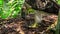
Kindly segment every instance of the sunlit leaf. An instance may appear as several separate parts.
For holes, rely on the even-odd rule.
[[[3,0],[0,0],[0,8],[1,6],[0,11],[0,15],[1,17],[0,18],[4,19],[9,18],[16,18],[19,12],[21,13],[21,9],[25,0],[5,0],[7,1]]]

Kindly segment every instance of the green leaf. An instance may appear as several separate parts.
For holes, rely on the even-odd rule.
[[[0,8],[1,6],[0,11],[0,18],[4,19],[9,18],[13,18],[11,17],[16,18],[19,12],[21,13],[21,9],[23,5],[25,0],[9,0],[3,1],[5,0],[0,0],[0,5],[1,3]]]
[[[58,5],[60,5],[60,0],[56,0]]]

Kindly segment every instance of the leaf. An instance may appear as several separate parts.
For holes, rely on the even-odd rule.
[[[1,17],[0,18],[4,19],[9,18],[7,19],[12,18],[16,18],[19,12],[21,13],[21,9],[25,0],[9,0],[3,1],[5,0],[0,0],[0,2],[1,6],[0,7],[1,7],[3,8],[0,8],[0,15]]]

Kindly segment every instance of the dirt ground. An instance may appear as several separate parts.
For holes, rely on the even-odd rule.
[[[20,18],[16,18],[16,19],[2,20],[0,19],[0,21],[1,23],[0,23],[0,34],[54,34],[55,32],[54,28],[55,26],[53,26],[53,27],[50,25],[55,24],[55,22],[53,22],[57,20],[57,16],[54,15],[46,16],[43,17],[43,20],[41,21],[41,23],[39,23],[37,28],[33,28],[32,27],[30,28],[30,27],[28,27],[29,25],[31,23],[29,22],[30,20],[25,20]],[[53,29],[47,29],[49,26],[51,26]],[[49,18],[51,18],[49,19]],[[51,17],[52,16],[52,17]],[[54,16],[55,16],[55,17]],[[46,18],[47,18],[47,19]],[[53,18],[53,19],[52,19]],[[52,20],[51,19],[52,19]]]

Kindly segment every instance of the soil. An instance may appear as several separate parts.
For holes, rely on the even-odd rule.
[[[41,21],[41,23],[38,23],[38,27],[37,28],[33,28],[33,27],[28,27],[29,25],[31,23],[29,22],[30,20],[25,20],[20,18],[15,18],[15,19],[2,20],[1,18],[0,21],[3,22],[0,24],[0,34],[54,34],[55,32],[54,28],[51,28],[47,30],[47,29],[50,25],[54,24],[55,22],[54,22],[57,19],[57,16],[56,15],[50,15],[50,16],[43,16],[43,20]],[[46,20],[45,18],[47,18]],[[52,20],[51,18],[53,18]],[[51,16],[53,16],[51,17]],[[54,16],[55,16],[55,17]],[[49,19],[50,18],[50,19]],[[50,19],[51,19],[51,20]],[[31,22],[32,23],[32,22]]]

